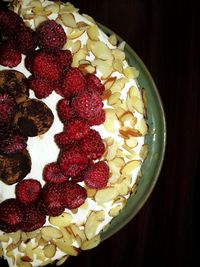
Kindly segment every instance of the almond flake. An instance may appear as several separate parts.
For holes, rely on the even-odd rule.
[[[80,63],[81,60],[85,60],[88,53],[87,52],[84,48],[82,48],[77,51],[79,52],[76,52],[73,56],[72,67],[79,67]]]
[[[86,222],[85,225],[85,234],[88,240],[92,239],[96,234],[97,229],[102,221],[105,219],[105,213],[102,209],[102,211],[96,211],[98,212],[92,211],[88,217]]]
[[[117,92],[121,92],[124,87],[126,83],[126,79],[124,78],[120,78],[116,80],[113,84],[110,89],[112,92],[112,93]]]
[[[63,13],[63,14],[61,13],[60,17],[62,21],[65,26],[73,28],[77,28],[77,26],[75,18],[73,14],[71,13]]]
[[[113,104],[117,103],[117,102],[120,98],[121,95],[120,92],[116,92],[114,93],[109,97],[108,102],[109,105],[113,105]]]
[[[121,61],[125,60],[125,55],[124,51],[121,50],[117,48],[116,49],[112,49],[112,55],[113,55],[115,59],[119,59]]]
[[[113,58],[111,51],[106,44],[101,41],[98,41],[92,44],[91,45],[91,51],[94,55],[95,57],[100,59],[103,60],[112,60]]]
[[[113,34],[109,36],[108,41],[114,46],[118,45],[117,44],[117,39],[115,34]]]
[[[52,217],[51,215],[49,218],[49,222],[53,225],[57,226],[58,227],[64,227],[70,225],[70,224],[72,220],[72,215],[68,213],[64,212],[61,215]]]
[[[46,11],[50,11],[52,13],[58,14],[60,9],[60,6],[58,4],[54,3],[52,4],[50,4],[44,7],[45,12]]]
[[[95,200],[99,205],[100,203],[100,205],[108,202],[112,200],[116,197],[118,193],[116,189],[117,188],[111,187],[106,187],[108,188],[98,190],[95,196]]]
[[[87,33],[90,39],[94,41],[99,41],[99,30],[97,26],[98,25],[92,25],[87,29]]]
[[[47,20],[47,17],[43,15],[35,15],[34,18],[34,27],[36,28],[43,22]]]
[[[141,163],[143,163],[139,160],[133,160],[128,162],[122,167],[121,172],[123,175],[128,175],[132,173],[134,169],[135,170],[137,167],[141,166]]]
[[[61,238],[62,236],[62,232],[58,229],[54,227],[50,226],[44,226],[41,230],[42,237],[46,240],[47,239],[48,241],[48,238],[52,239],[57,238]]]
[[[49,244],[45,246],[44,249],[44,254],[47,258],[51,258],[54,257],[54,256],[56,252],[56,246],[53,244]]]
[[[63,256],[62,258],[57,261],[56,266],[59,266],[64,264],[65,262],[69,257],[69,255],[65,255],[67,256]]]
[[[138,129],[141,133],[143,136],[147,134],[148,130],[148,128],[146,122],[144,118],[142,118],[139,123],[138,125]]]
[[[97,68],[100,72],[102,76],[101,75],[101,79],[105,80],[106,78],[107,80],[110,75],[111,75],[113,71],[112,60],[108,59],[109,60],[96,59],[92,61],[92,65],[96,67],[97,67]]]
[[[100,241],[100,236],[98,235],[89,240],[84,241],[82,244],[81,249],[84,250],[88,250],[93,248],[99,245]]]
[[[140,153],[139,151],[139,154],[142,159],[146,159],[148,152],[148,146],[149,145],[145,144],[141,147]]]
[[[70,245],[69,245],[64,241],[60,240],[56,240],[55,243],[57,247],[58,248],[63,252],[71,256],[77,256],[78,254],[78,250],[74,247]]]
[[[131,67],[130,66],[126,67],[123,71],[124,75],[129,79],[135,79],[139,76],[139,72],[135,67]]]

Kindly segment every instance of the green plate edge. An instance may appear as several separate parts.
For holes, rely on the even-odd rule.
[[[130,222],[143,206],[149,197],[153,190],[155,186],[159,176],[162,166],[164,158],[166,145],[166,122],[165,115],[161,98],[158,91],[157,87],[150,73],[147,68],[143,62],[133,49],[126,43],[124,51],[126,55],[126,59],[130,66],[134,66],[138,69],[140,73],[138,79],[138,83],[141,88],[145,88],[146,93],[147,97],[147,120],[149,128],[149,132],[147,136],[145,141],[148,145],[148,155],[144,162],[142,166],[142,175],[139,181],[136,193],[131,195],[127,202],[127,204],[122,210],[118,216],[112,220],[109,227],[106,231],[101,233],[101,239],[102,241],[110,237],[123,228],[126,224]],[[113,34],[113,31],[98,22],[99,27],[108,35]],[[116,34],[117,39],[120,43],[124,40]]]

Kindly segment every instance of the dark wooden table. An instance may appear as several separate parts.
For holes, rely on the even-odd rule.
[[[199,135],[200,129],[199,118],[200,112],[199,103],[200,75],[199,70],[200,52],[199,31],[197,31],[199,12],[195,1],[179,1],[139,0],[125,0],[121,1],[111,0],[92,1],[86,0],[74,1],[74,5],[80,8],[80,12],[89,14],[121,36],[132,47],[145,63],[154,78],[163,101],[166,117],[168,130],[166,155],[161,173],[155,189],[146,203],[132,221],[116,234],[91,251],[84,252],[75,258],[70,258],[64,266],[73,267],[86,267],[101,266],[120,267],[124,266],[139,267],[145,267],[150,265],[156,267],[176,267],[199,266],[198,254],[200,250],[199,241],[197,237],[197,230],[198,226],[197,215],[199,209],[197,204],[198,198],[200,170],[198,166],[199,160]],[[191,264],[194,259],[198,259],[196,265]]]

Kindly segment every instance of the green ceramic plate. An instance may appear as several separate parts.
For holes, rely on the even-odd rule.
[[[139,87],[145,88],[147,96],[147,113],[149,129],[149,133],[146,138],[146,142],[148,145],[148,155],[142,167],[142,176],[139,182],[136,193],[131,196],[128,201],[127,204],[116,218],[112,220],[111,224],[107,231],[102,234],[102,241],[108,238],[114,234],[127,224],[138,212],[142,207],[147,200],[151,193],[158,179],[159,174],[161,169],[164,157],[165,152],[166,138],[166,127],[165,116],[161,99],[157,88],[154,81],[146,67],[140,58],[127,43],[125,47],[126,58],[129,64],[130,65],[135,67],[139,70],[140,74],[138,79]],[[112,34],[113,32],[103,25],[99,24],[100,28],[108,35]],[[119,41],[120,42],[124,41],[117,35],[116,35]]]

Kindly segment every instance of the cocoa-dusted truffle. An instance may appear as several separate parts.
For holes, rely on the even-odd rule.
[[[15,117],[15,122],[18,126],[24,135],[31,137],[44,134],[44,133],[48,131],[52,124],[54,119],[53,113],[45,103],[39,100],[33,99],[28,99],[28,100],[24,102],[19,105],[18,112]]]
[[[11,185],[20,181],[21,180],[30,172],[31,168],[31,159],[29,153],[25,148],[22,152],[17,153],[9,155],[4,156],[0,156],[0,167],[2,167],[0,174],[0,179],[5,183],[9,185]]]
[[[14,70],[3,70],[1,71],[0,72],[0,93],[7,93],[11,95],[15,100],[17,104],[19,104],[25,101],[29,96],[29,89],[28,82],[24,74],[18,71]]]

